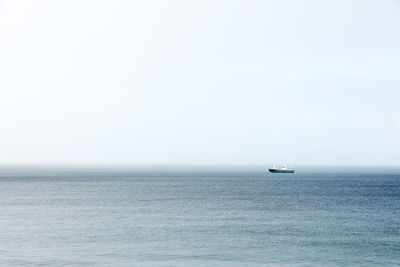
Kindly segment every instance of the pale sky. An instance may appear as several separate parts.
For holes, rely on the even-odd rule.
[[[344,165],[400,165],[400,0],[272,1],[84,1],[36,1],[0,0],[0,164],[195,164],[270,165],[274,163]]]

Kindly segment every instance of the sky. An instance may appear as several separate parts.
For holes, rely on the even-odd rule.
[[[0,0],[0,164],[93,164],[252,165],[270,165],[274,163],[287,163],[293,165],[400,165],[400,0],[347,0],[325,1],[314,0],[238,1],[231,0],[193,1],[132,1],[76,0],[62,1]]]

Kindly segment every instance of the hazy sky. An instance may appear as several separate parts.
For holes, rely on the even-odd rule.
[[[0,163],[105,164],[264,164],[268,166],[273,163],[308,164],[353,164],[400,165],[400,0],[273,1],[82,1],[36,1],[0,0]]]

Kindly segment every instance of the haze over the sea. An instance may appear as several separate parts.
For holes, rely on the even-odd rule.
[[[338,165],[400,165],[400,2],[395,0],[379,1],[316,1],[41,1],[18,1],[2,0],[0,4],[0,163],[35,164],[263,164],[279,163]]]

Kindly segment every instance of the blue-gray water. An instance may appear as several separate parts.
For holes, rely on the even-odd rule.
[[[217,168],[208,170],[196,169],[166,169],[89,168],[1,167],[0,172],[0,266],[11,266],[259,266],[282,265],[316,266],[339,265],[345,266],[400,265],[400,170],[392,169],[298,170],[297,174],[268,174],[262,169]]]

